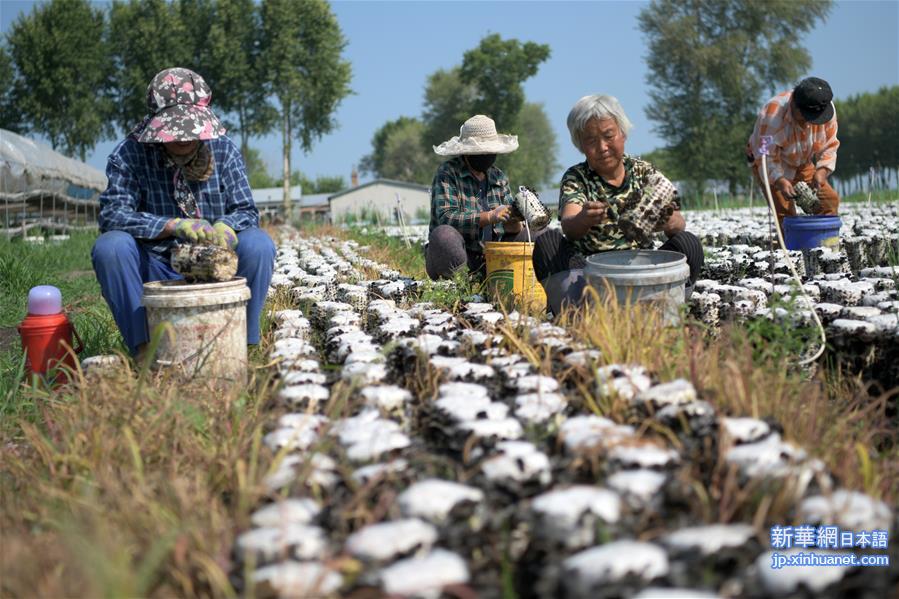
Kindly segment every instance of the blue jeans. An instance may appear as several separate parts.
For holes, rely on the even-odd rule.
[[[92,251],[92,263],[103,294],[130,353],[135,354],[138,347],[149,340],[145,308],[142,306],[143,282],[183,278],[169,264],[153,253],[147,252],[137,240],[129,234],[121,231],[108,231],[97,238]],[[260,316],[272,275],[276,248],[269,236],[259,228],[251,228],[238,232],[238,264],[237,276],[245,278],[252,294],[247,306],[247,340],[249,344],[258,344],[260,336]]]

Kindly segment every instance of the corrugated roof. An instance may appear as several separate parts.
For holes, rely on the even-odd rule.
[[[357,191],[376,184],[383,184],[421,191],[428,191],[430,187],[420,184],[388,179],[376,179],[354,187],[350,188],[331,195],[328,198],[328,202],[333,200],[348,193]]]
[[[257,205],[263,204],[271,204],[283,202],[283,187],[273,187],[271,188],[263,188],[251,189],[252,194],[254,201]],[[290,188],[291,199],[298,202],[302,196],[302,190],[301,186],[297,185]]]

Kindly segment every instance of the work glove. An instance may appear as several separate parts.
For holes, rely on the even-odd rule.
[[[204,219],[197,219],[175,218],[174,235],[182,240],[194,243],[212,243],[215,232],[211,224]]]
[[[507,205],[500,205],[488,212],[488,222],[490,225],[494,225],[506,222],[512,217],[511,207]]]
[[[219,246],[227,249],[234,250],[238,244],[238,240],[236,232],[228,225],[220,221],[213,226],[214,232],[213,242]]]
[[[796,194],[792,199],[805,213],[811,215],[818,214],[821,209],[821,203],[816,193],[811,189],[809,185],[802,181],[800,181],[793,186]]]

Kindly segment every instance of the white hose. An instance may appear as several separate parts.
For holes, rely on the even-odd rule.
[[[821,344],[814,356],[798,361],[800,365],[808,364],[818,359],[823,353],[826,348],[826,334],[822,323],[813,306],[813,302],[806,292],[786,248],[779,222],[775,228],[775,230],[779,244],[792,275],[798,286],[799,290],[808,301],[811,306],[811,312],[821,336]],[[768,136],[763,136],[759,151],[761,155],[762,177],[763,184],[770,211],[776,218],[776,212],[769,184],[766,160],[768,151],[767,147],[772,138]]]

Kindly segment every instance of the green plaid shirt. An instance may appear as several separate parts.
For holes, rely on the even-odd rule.
[[[604,222],[593,226],[581,239],[571,240],[578,252],[585,256],[599,252],[613,250],[638,249],[638,244],[625,238],[618,224],[619,215],[633,209],[643,199],[643,192],[647,185],[647,177],[657,170],[652,164],[639,158],[624,155],[625,178],[620,187],[615,187],[609,184],[590,168],[586,161],[570,167],[563,176],[560,186],[559,215],[567,203],[582,205],[588,201],[604,201],[609,205]],[[675,209],[680,209],[679,204],[675,204]]]
[[[467,250],[483,252],[480,242],[479,214],[483,211],[479,204],[479,197],[481,182],[473,175],[462,157],[458,156],[446,161],[439,166],[431,187],[431,215],[429,231],[441,225],[450,225],[459,231],[465,240]],[[487,202],[490,210],[502,204],[512,205],[513,200],[508,179],[502,171],[494,166],[489,169],[487,175]],[[493,228],[494,233],[493,238],[498,240],[503,230],[500,224]]]

